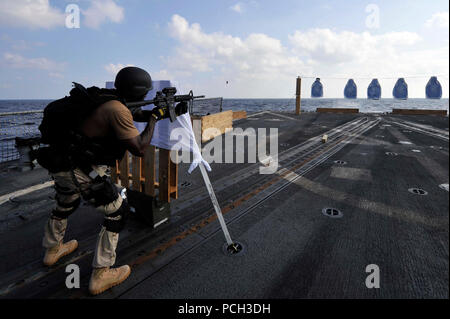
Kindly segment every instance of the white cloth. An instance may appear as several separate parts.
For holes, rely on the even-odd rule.
[[[202,156],[193,131],[191,119],[189,113],[178,116],[174,122],[170,122],[170,119],[164,119],[157,122],[152,139],[150,144],[163,149],[188,151],[193,153],[193,159],[188,172],[190,173],[202,162],[209,172],[211,170],[210,165]],[[177,94],[185,94],[178,84],[172,81],[164,80],[162,81],[153,81],[153,89],[149,91],[145,99],[148,100],[155,98],[156,92],[168,87],[177,87]],[[141,133],[145,129],[146,123],[136,122],[134,123],[136,127]],[[114,82],[106,82],[106,88],[110,89],[114,89]],[[154,108],[154,105],[148,105],[141,108],[145,110],[150,110]],[[171,139],[171,133],[175,130],[178,139]]]

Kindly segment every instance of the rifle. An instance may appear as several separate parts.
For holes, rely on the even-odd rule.
[[[157,107],[159,107],[167,109],[169,113],[169,117],[171,122],[175,121],[176,117],[175,110],[175,103],[180,102],[189,102],[191,107],[194,99],[200,98],[204,98],[206,96],[194,96],[192,90],[186,95],[175,95],[177,91],[175,87],[167,87],[162,90],[157,92],[155,98],[151,100],[146,100],[138,102],[127,102],[126,105],[131,111],[133,114],[133,111],[143,106],[153,104]]]

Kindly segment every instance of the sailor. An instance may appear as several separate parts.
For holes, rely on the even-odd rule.
[[[67,225],[67,219],[79,206],[82,197],[104,214],[104,221],[97,239],[92,265],[93,269],[89,285],[89,292],[95,295],[121,283],[130,275],[131,269],[127,264],[113,269],[116,258],[116,249],[119,237],[119,232],[123,229],[129,208],[125,193],[119,191],[107,174],[107,168],[123,157],[126,149],[136,156],[143,156],[145,147],[150,143],[155,125],[158,120],[169,117],[168,110],[157,106],[145,120],[148,124],[141,134],[134,125],[133,120],[143,121],[143,111],[132,112],[125,106],[126,102],[143,100],[152,86],[151,76],[144,70],[136,67],[126,67],[119,71],[115,79],[115,90],[83,88],[91,101],[108,101],[97,106],[81,123],[73,133],[77,137],[65,143],[49,142],[50,155],[43,152],[38,159],[41,165],[48,169],[55,183],[56,195],[56,204],[45,226],[43,246],[46,250],[43,261],[45,265],[52,266],[62,257],[71,253],[77,249],[79,243],[74,239],[67,242],[63,241]],[[183,102],[176,105],[176,115],[187,113],[187,104]],[[52,120],[43,121],[40,132],[45,132],[45,126],[51,126]],[[70,147],[64,147],[69,144],[75,144]]]

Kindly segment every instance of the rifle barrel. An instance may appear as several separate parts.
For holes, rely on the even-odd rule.
[[[141,107],[147,105],[153,104],[158,101],[160,101],[160,99],[152,99],[154,100],[149,100],[137,102],[130,102],[126,103],[126,106],[129,108],[134,108]],[[206,97],[204,95],[200,96],[194,96],[192,97],[188,95],[182,95],[180,96],[174,96],[175,100],[181,101],[185,101],[193,99],[204,98]],[[181,99],[179,98],[182,97]]]

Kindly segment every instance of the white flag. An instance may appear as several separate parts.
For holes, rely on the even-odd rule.
[[[188,171],[190,173],[202,162],[209,172],[211,169],[209,163],[203,159],[193,131],[191,119],[189,113],[187,113],[180,116],[178,116],[174,122],[170,122],[169,118],[164,119],[157,122],[152,139],[150,144],[163,149],[167,149],[177,151],[188,151],[193,153],[193,160]],[[179,85],[178,85],[172,81],[152,81],[153,89],[149,91],[145,99],[146,100],[150,100],[154,98],[157,92],[167,87],[177,87],[177,94],[185,94]],[[138,122],[134,122],[136,128],[141,132],[145,129],[146,123]],[[110,89],[114,89],[114,82],[106,82],[106,88]],[[150,110],[154,108],[154,105],[148,105],[141,108],[145,110]],[[177,132],[176,138],[171,139],[171,132]]]

